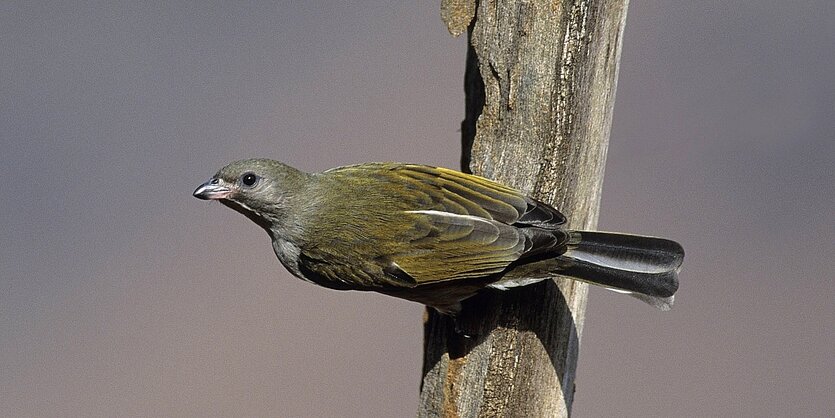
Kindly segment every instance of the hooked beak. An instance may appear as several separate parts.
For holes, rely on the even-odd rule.
[[[233,190],[226,186],[223,181],[217,178],[214,178],[199,186],[193,193],[194,197],[204,200],[218,200],[227,198],[233,194]]]

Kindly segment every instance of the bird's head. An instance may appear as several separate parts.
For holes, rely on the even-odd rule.
[[[303,188],[308,175],[277,161],[265,159],[247,159],[233,162],[219,170],[211,179],[198,187],[193,194],[197,198],[205,200],[216,200],[238,211],[269,231],[270,227],[286,214],[289,200]]]

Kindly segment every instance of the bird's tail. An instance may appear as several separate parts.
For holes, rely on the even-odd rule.
[[[674,294],[678,288],[678,280],[677,275],[684,258],[684,250],[677,242],[661,238],[602,232],[572,231],[566,252],[559,256],[561,274],[569,276],[619,292],[629,294],[663,310],[669,310],[673,304]]]

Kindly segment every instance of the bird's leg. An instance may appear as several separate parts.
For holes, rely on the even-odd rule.
[[[466,339],[470,339],[474,338],[479,334],[469,327],[465,326],[463,318],[459,315],[454,316],[450,316],[453,322],[454,326],[454,331],[457,335],[462,337]]]
[[[437,312],[453,321],[453,329],[456,335],[459,336],[470,339],[477,335],[477,333],[472,333],[473,330],[466,326],[463,316],[462,304],[459,302],[451,305],[432,306]]]

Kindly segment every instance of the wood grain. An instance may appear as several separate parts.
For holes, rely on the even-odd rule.
[[[508,184],[554,205],[568,216],[570,228],[592,229],[596,227],[627,5],[627,0],[523,1],[479,1],[468,33],[469,45],[465,77],[466,117],[462,123],[463,169]],[[505,292],[485,291],[466,301],[458,323],[473,337],[456,334],[451,320],[428,309],[425,325],[425,348],[419,417],[468,417],[491,416],[547,417],[568,416],[573,398],[575,373],[586,304],[587,285],[569,280],[550,281]]]

